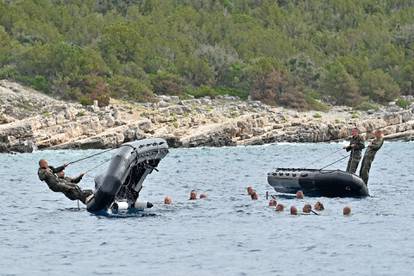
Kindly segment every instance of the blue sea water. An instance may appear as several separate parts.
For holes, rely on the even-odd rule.
[[[295,205],[300,208],[306,203],[321,200],[327,209],[319,216],[313,215],[290,216],[287,211],[279,215],[269,207],[264,196],[266,192],[275,193],[267,183],[266,175],[273,167],[301,167],[311,163],[311,167],[319,168],[342,157],[341,153],[333,153],[343,144],[280,144],[246,147],[181,149],[171,149],[169,155],[160,163],[159,172],[153,172],[144,183],[141,199],[153,202],[155,207],[142,213],[110,217],[94,216],[60,194],[51,192],[44,183],[37,179],[37,161],[44,157],[53,165],[58,165],[99,151],[41,151],[30,154],[0,155],[0,275],[414,275],[414,161],[414,143],[393,142],[384,144],[373,163],[369,186],[371,197],[365,199],[333,198],[278,199],[286,206]],[[110,152],[67,167],[67,175],[75,175],[110,157]],[[209,194],[207,200],[188,201],[188,194],[192,189]],[[93,188],[93,176],[104,170],[104,165],[84,178],[81,185],[86,188]],[[244,191],[250,184],[259,192],[259,201],[251,201]],[[342,207],[350,204],[353,214],[349,217],[342,216]],[[165,195],[173,197],[173,205],[168,206],[161,204]],[[332,168],[345,168],[345,159]]]

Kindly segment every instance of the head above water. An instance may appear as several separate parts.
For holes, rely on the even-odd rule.
[[[284,205],[282,204],[277,204],[276,209],[277,212],[283,212],[284,208]]]
[[[40,168],[44,168],[44,169],[48,168],[48,164],[47,160],[43,159],[39,160],[39,166]]]
[[[250,185],[248,188],[247,186],[247,191],[248,195],[250,195],[251,196],[254,191],[254,190]]]
[[[168,196],[167,195],[164,199],[164,204],[168,204],[166,205],[172,204],[172,198]]]
[[[310,213],[312,209],[311,205],[309,204],[305,204],[302,210],[304,214],[305,213]]]
[[[277,206],[277,201],[274,199],[270,199],[268,206],[272,207]]]
[[[290,214],[293,215],[297,215],[298,213],[297,208],[295,206],[291,206],[290,209]]]
[[[299,199],[303,199],[304,198],[304,194],[303,191],[300,190],[296,192],[296,198]]]
[[[317,201],[314,206],[314,208],[316,211],[320,211],[324,210],[324,205],[319,201]]]
[[[351,213],[351,208],[349,206],[345,206],[343,209],[343,215],[345,216],[349,216]]]
[[[357,128],[353,128],[351,131],[351,135],[354,137],[358,136],[359,134],[359,129]]]
[[[193,190],[190,192],[190,196],[189,200],[196,200],[197,198],[197,194],[195,190]]]

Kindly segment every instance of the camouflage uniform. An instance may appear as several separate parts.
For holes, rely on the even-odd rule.
[[[369,173],[371,166],[372,163],[378,150],[382,147],[383,143],[383,138],[376,138],[371,142],[366,151],[363,158],[361,167],[360,172],[360,176],[366,184],[368,183]]]
[[[40,180],[46,182],[50,190],[63,193],[66,197],[72,200],[81,200],[85,204],[87,197],[93,193],[91,190],[86,190],[82,191],[79,186],[72,182],[68,182],[64,179],[58,177],[58,176],[55,174],[65,169],[63,166],[56,168],[50,166],[47,168],[39,168],[38,172],[38,176]]]
[[[362,149],[365,147],[363,138],[359,135],[355,137],[352,137],[350,141],[350,145],[346,147],[346,151],[351,151],[350,157],[348,163],[346,171],[350,173],[355,173],[356,171],[361,158]],[[354,147],[350,146],[354,145]]]

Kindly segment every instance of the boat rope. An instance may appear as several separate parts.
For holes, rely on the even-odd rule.
[[[117,147],[108,149],[91,155],[75,160],[68,163],[67,163],[68,165],[72,164],[88,159],[105,153],[119,148],[122,147],[126,146],[131,147],[135,150],[137,149],[133,146],[128,144],[123,144]]]
[[[113,150],[117,148],[110,148],[112,149],[108,149],[91,155],[75,160],[68,163],[67,163],[68,165],[72,164],[88,159],[102,154]]]
[[[95,166],[91,168],[86,171],[85,170],[85,174],[89,173],[90,171],[94,170],[99,167],[111,160],[111,158],[109,158],[107,159]]]
[[[339,162],[349,157],[349,155],[345,155],[347,156],[344,156],[341,158],[321,168],[318,170],[320,171],[326,168]]]

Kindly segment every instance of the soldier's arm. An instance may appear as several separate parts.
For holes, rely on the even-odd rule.
[[[82,174],[77,177],[76,178],[72,178],[71,182],[74,183],[79,183],[83,177],[83,174]]]
[[[356,150],[361,150],[365,148],[365,146],[363,138],[362,137],[356,141],[354,148]]]
[[[382,138],[381,140],[376,140],[376,139],[372,141],[370,145],[370,146],[372,149],[377,151],[378,150],[382,147],[383,143],[383,142]]]

